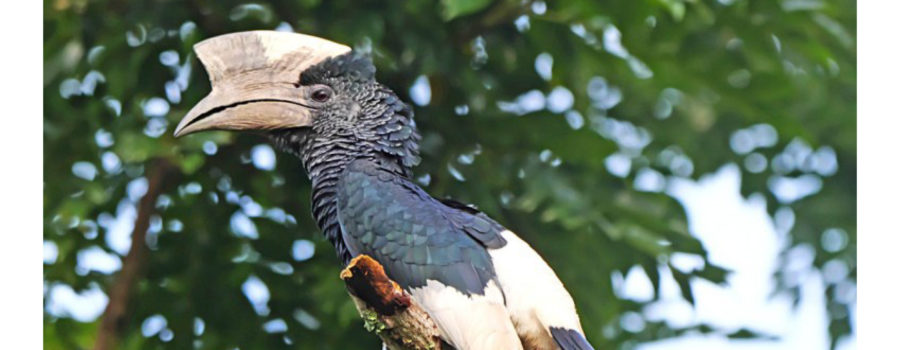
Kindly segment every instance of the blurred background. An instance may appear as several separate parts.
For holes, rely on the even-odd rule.
[[[309,213],[309,184],[297,159],[272,149],[261,136],[210,132],[175,140],[171,135],[177,121],[209,90],[208,80],[190,48],[200,40],[228,32],[267,29],[315,34],[371,53],[378,69],[377,78],[413,105],[422,135],[423,163],[415,169],[416,180],[433,195],[472,203],[526,239],[549,261],[575,298],[588,337],[598,349],[855,349],[856,285],[856,1],[777,0],[492,1],[488,0],[378,1],[44,0],[44,223],[44,346],[49,349],[93,348],[97,342],[125,349],[378,349],[377,337],[366,332],[337,275],[340,269],[332,247],[322,238]]]

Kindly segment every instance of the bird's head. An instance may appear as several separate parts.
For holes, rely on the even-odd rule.
[[[410,110],[391,90],[375,81],[375,69],[370,58],[343,45],[324,39],[303,34],[267,31],[252,31],[222,35],[198,43],[194,49],[209,75],[212,88],[210,93],[189,111],[176,128],[175,137],[207,130],[255,131],[268,135],[281,148],[304,158],[304,163],[310,163],[309,158],[319,145],[339,145],[345,150],[349,147],[356,152],[381,153],[396,160],[401,169],[407,169],[418,162],[418,137]]]

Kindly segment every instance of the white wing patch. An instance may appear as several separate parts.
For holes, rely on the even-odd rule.
[[[488,250],[493,262],[496,273],[506,299],[506,307],[526,348],[532,349],[553,349],[557,348],[549,332],[549,327],[558,327],[570,329],[583,333],[573,300],[557,276],[538,253],[533,250],[528,244],[511,231],[505,230],[500,234],[508,242],[503,248]]]
[[[491,280],[485,288],[485,295],[476,295],[466,296],[454,288],[433,280],[428,280],[425,286],[410,289],[410,293],[413,297],[428,313],[436,323],[443,338],[457,349],[478,350],[509,349],[513,350],[522,349],[522,345],[511,321],[510,316],[503,304],[503,296],[496,284]]]

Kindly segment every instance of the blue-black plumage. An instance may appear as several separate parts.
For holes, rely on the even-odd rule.
[[[259,31],[229,34],[204,41],[194,47],[209,74],[214,90],[187,114],[175,131],[177,136],[210,129],[261,130],[281,149],[299,157],[312,183],[313,216],[326,237],[332,242],[343,265],[362,253],[377,259],[389,277],[399,283],[434,320],[444,341],[458,349],[591,349],[582,330],[574,303],[555,273],[528,244],[483,213],[457,202],[435,199],[411,180],[412,168],[419,162],[418,135],[411,108],[389,89],[375,81],[375,69],[370,59],[340,44],[301,34]]]
[[[435,279],[466,294],[474,293],[483,294],[487,282],[496,278],[492,263],[486,248],[488,244],[499,249],[505,242],[499,235],[502,229],[481,214],[474,214],[450,207],[433,198],[407,178],[393,174],[382,168],[377,160],[363,158],[352,161],[336,183],[338,219],[345,243],[353,256],[364,254],[372,256],[384,266],[389,275],[404,288],[415,288],[425,286],[427,279]],[[376,240],[382,241],[376,246]]]

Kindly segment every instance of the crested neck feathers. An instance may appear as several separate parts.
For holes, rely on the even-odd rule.
[[[352,161],[363,158],[372,160],[385,170],[402,177],[411,177],[411,168],[419,162],[418,142],[420,138],[414,122],[412,109],[398,98],[394,92],[374,80],[374,68],[370,59],[351,52],[328,60],[304,72],[300,78],[300,85],[324,84],[335,91],[336,99],[333,106],[323,108],[315,118],[313,127],[273,131],[270,135],[276,146],[299,157],[312,183],[312,213],[319,227],[334,246],[340,259],[345,265],[351,258],[350,253],[341,238],[340,228],[337,220],[336,187],[340,175]]]

